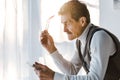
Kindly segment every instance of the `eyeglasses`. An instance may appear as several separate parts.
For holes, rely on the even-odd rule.
[[[51,18],[50,16],[46,22],[45,30],[48,30],[49,29],[49,25],[50,21],[55,15],[52,15]]]

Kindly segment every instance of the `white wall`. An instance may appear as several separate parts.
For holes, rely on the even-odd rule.
[[[120,9],[114,9],[114,6],[113,1],[115,0],[100,0],[100,25],[105,28],[106,28],[115,34],[119,39],[120,41]]]

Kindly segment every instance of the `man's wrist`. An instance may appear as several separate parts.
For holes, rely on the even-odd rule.
[[[52,49],[51,50],[49,53],[51,54],[56,51],[57,51],[57,48],[55,47]]]

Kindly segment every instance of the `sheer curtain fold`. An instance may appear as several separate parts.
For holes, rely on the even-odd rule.
[[[26,38],[30,39],[29,38],[29,34],[28,21],[28,1],[26,0],[0,0],[0,33],[0,80],[30,80],[29,77],[29,68],[26,63],[29,59],[29,54],[30,56],[29,49],[29,42]]]

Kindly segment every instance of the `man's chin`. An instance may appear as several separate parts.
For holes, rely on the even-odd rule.
[[[76,37],[68,35],[68,39],[71,40],[75,39]]]

